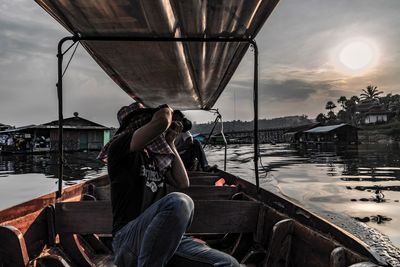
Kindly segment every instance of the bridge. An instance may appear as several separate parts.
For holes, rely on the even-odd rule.
[[[310,129],[318,125],[314,123],[313,124],[301,125],[302,126],[287,127],[264,129],[259,130],[259,143],[279,143],[288,142],[286,134],[293,133]],[[229,143],[253,143],[253,130],[245,130],[237,131],[231,130],[229,131],[225,131],[224,133]],[[215,142],[217,143],[222,142],[222,137],[219,132],[213,136],[213,140],[210,142]]]

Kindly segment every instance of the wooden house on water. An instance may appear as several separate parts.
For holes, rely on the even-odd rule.
[[[0,123],[0,131],[6,130],[12,128],[12,126],[8,125],[7,125]]]
[[[1,146],[1,152],[18,153],[30,153],[54,151],[58,150],[58,120],[39,125],[32,125],[1,131],[0,134],[7,142]],[[76,151],[99,150],[109,141],[111,128],[99,124],[80,117],[78,116],[79,114],[75,112],[73,117],[67,118],[63,120],[64,128],[63,132],[64,146],[64,151]]]
[[[302,143],[313,144],[358,144],[358,128],[348,124],[342,123],[343,124],[316,127],[305,131],[303,136]]]

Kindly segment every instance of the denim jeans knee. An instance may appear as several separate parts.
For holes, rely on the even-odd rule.
[[[172,205],[175,215],[182,220],[187,222],[191,222],[193,216],[194,208],[194,203],[192,199],[187,195],[183,193],[178,192],[174,192],[169,194],[165,197],[167,198],[166,205]]]

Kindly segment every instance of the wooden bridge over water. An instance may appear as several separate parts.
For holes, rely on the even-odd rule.
[[[288,134],[306,130],[315,126],[317,124],[313,124],[309,125],[305,125],[292,127],[283,127],[279,128],[263,129],[259,130],[259,143],[279,143],[288,142],[287,138]],[[253,130],[248,130],[234,131],[224,131],[225,136],[229,141],[231,143],[253,143]],[[218,141],[218,136],[222,136],[218,133],[215,137],[215,141],[219,142]]]

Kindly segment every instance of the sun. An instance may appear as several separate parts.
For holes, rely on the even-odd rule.
[[[376,49],[373,44],[369,41],[361,39],[355,40],[350,40],[342,44],[339,49],[337,54],[338,60],[341,66],[345,68],[345,70],[352,72],[362,72],[368,69],[373,66],[377,59],[377,53]]]

